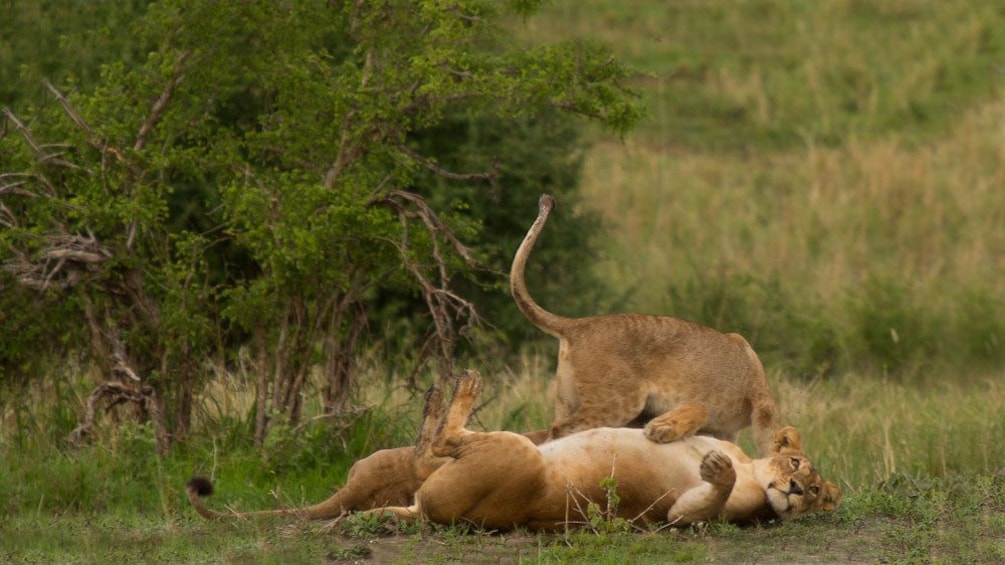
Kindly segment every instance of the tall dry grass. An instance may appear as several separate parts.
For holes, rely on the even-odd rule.
[[[806,451],[825,474],[849,489],[863,491],[896,474],[943,477],[959,473],[993,474],[1005,471],[1005,447],[1000,440],[1005,429],[1005,391],[998,379],[990,378],[967,383],[951,382],[921,386],[880,379],[870,375],[851,374],[839,379],[804,382],[778,377],[773,383],[784,420],[800,429],[804,436]]]
[[[589,153],[582,187],[589,205],[605,215],[611,229],[601,237],[610,244],[611,261],[601,270],[622,284],[649,277],[655,281],[677,278],[699,266],[711,268],[721,264],[734,271],[783,273],[793,284],[825,294],[840,293],[872,271],[895,273],[921,287],[990,282],[995,290],[1005,290],[1005,283],[997,275],[1005,264],[1005,104],[995,102],[968,113],[945,139],[913,148],[896,139],[854,141],[843,147],[829,148],[810,143],[798,151],[758,156],[715,155],[679,152],[629,140],[623,143],[609,142]],[[640,304],[659,304],[659,283],[642,287],[634,300]]]
[[[963,473],[991,474],[1005,472],[1005,444],[999,440],[1005,433],[1005,386],[993,377],[962,383],[955,380],[920,386],[850,372],[838,379],[795,380],[776,370],[768,374],[784,423],[796,426],[803,434],[805,451],[827,477],[836,481],[849,492],[864,492],[896,474],[940,477]],[[291,477],[311,476],[311,496],[318,497],[342,480],[333,469],[346,470],[352,461],[328,458],[342,449],[318,444],[319,440],[349,443],[364,441],[350,435],[374,432],[363,426],[314,438],[310,427],[281,434],[253,456],[224,438],[239,421],[250,418],[248,399],[254,394],[240,378],[220,378],[200,398],[193,445],[162,463],[172,472],[165,490],[179,489],[185,475],[200,471],[192,465],[211,465],[199,472],[219,472],[233,484],[243,485],[247,475],[258,477],[278,456],[295,460],[321,448],[322,467],[309,458],[309,470],[298,469]],[[551,421],[553,394],[549,358],[527,355],[513,371],[484,374],[487,386],[479,410],[470,425],[473,429],[525,431],[545,428]],[[377,426],[382,446],[411,444],[421,416],[422,398],[377,378],[368,378],[361,392],[361,405],[391,417]],[[135,428],[120,429],[107,425],[98,429],[98,448],[59,456],[67,465],[76,460],[87,465],[111,456],[122,465],[141,465],[140,460],[157,459],[156,469],[162,468],[151,441],[137,443]],[[26,447],[32,452],[57,453],[65,448],[61,437],[23,428],[33,438]],[[46,398],[47,402],[32,404],[21,413],[22,420],[53,425],[50,409],[55,398]],[[69,413],[82,410],[85,388],[81,382],[62,392]],[[7,461],[9,472],[31,476],[35,467],[46,463],[14,458]],[[0,429],[0,452],[15,455],[15,428]],[[741,433],[741,445],[749,452],[755,452],[748,432]],[[307,425],[326,429],[332,422],[325,419]],[[261,490],[245,488],[236,494],[248,496]],[[51,391],[33,390],[33,396],[51,395]],[[313,438],[288,445],[292,438]],[[140,451],[148,456],[129,462]],[[103,492],[95,486],[93,496]]]
[[[728,285],[744,278],[772,283],[749,290],[748,309],[783,309],[825,321],[835,335],[862,335],[862,341],[889,339],[892,348],[915,338],[924,347],[941,348],[949,358],[965,348],[1001,350],[999,325],[994,320],[1005,296],[1005,228],[1005,103],[991,103],[967,112],[943,139],[913,146],[896,137],[853,141],[833,149],[809,142],[797,150],[759,155],[711,154],[677,151],[640,141],[608,142],[588,154],[583,187],[586,204],[604,215],[609,229],[598,236],[606,245],[606,258],[598,258],[597,272],[616,289],[630,289],[622,308],[639,311],[688,315],[689,301],[712,280]],[[765,324],[756,311],[740,317],[741,330],[754,332]],[[871,338],[862,326],[874,323],[879,326]],[[846,341],[844,345],[853,357],[858,347]]]

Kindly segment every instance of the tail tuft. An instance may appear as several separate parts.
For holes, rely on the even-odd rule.
[[[202,497],[211,496],[214,490],[211,482],[209,479],[202,477],[192,477],[186,485],[187,489],[191,492],[195,492],[198,496]]]
[[[542,194],[539,200],[539,209],[549,212],[556,206],[556,202],[554,198],[547,194]]]

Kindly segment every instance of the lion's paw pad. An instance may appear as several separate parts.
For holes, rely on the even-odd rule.
[[[472,370],[467,370],[457,380],[454,392],[455,397],[477,397],[481,392],[483,384],[480,374],[476,371]]]
[[[735,471],[729,457],[719,450],[714,450],[709,452],[703,457],[700,468],[700,476],[704,481],[715,484],[732,484],[735,480]]]

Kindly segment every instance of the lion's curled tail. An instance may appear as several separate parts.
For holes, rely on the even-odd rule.
[[[549,312],[536,303],[527,290],[525,279],[525,273],[527,261],[548,218],[556,203],[552,196],[545,194],[539,198],[539,214],[529,229],[523,241],[516,252],[512,265],[510,275],[511,292],[518,307],[528,320],[543,331],[555,337],[561,338],[564,330],[570,319]]]

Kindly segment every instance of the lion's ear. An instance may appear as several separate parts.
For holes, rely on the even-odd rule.
[[[785,426],[776,433],[773,443],[772,452],[776,454],[794,454],[801,453],[801,449],[802,443],[801,436],[797,430],[791,426]]]
[[[820,505],[821,510],[826,511],[831,511],[837,508],[842,497],[842,491],[837,485],[829,481],[825,481],[822,490],[822,495]]]

